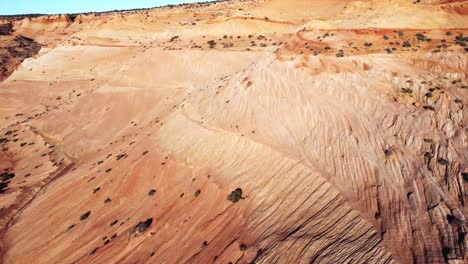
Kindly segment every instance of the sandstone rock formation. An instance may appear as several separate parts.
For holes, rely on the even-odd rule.
[[[467,191],[468,177],[467,81],[468,1],[242,0],[237,0],[134,11],[5,19],[2,49],[11,51],[1,62],[6,79],[0,85],[0,218],[2,263],[465,263],[468,259]],[[17,40],[24,49],[16,50]]]

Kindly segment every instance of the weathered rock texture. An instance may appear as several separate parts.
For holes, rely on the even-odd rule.
[[[39,53],[18,50],[20,59],[13,61],[15,50],[2,63],[2,67],[12,65],[15,70],[0,86],[0,197],[1,257],[3,263],[461,263],[467,262],[467,192],[468,182],[467,79],[468,3],[464,1],[358,1],[273,0],[267,1],[234,1],[102,14],[48,16],[8,21],[4,36],[21,42],[30,51],[42,46]]]

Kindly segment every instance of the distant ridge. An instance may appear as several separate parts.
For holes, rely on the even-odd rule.
[[[143,8],[121,9],[110,10],[108,11],[88,12],[68,13],[71,17],[79,15],[88,15],[93,14],[97,15],[113,13],[129,13],[142,11],[158,9],[163,8],[172,8],[185,6],[196,5],[200,6],[200,7],[221,2],[227,2],[232,0],[211,0],[213,1],[193,2],[189,3],[173,4]],[[18,19],[31,18],[43,16],[66,14],[67,13],[32,13],[30,14],[24,14],[2,15],[0,13],[0,19],[9,18]]]

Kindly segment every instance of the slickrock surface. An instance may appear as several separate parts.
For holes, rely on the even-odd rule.
[[[468,259],[467,190],[468,178],[467,79],[468,1],[248,0],[234,0],[145,10],[91,14],[30,17],[18,19],[4,18],[0,28],[2,77],[6,78],[0,85],[0,193],[1,263],[466,263]]]
[[[38,53],[41,48],[41,45],[32,39],[22,36],[12,36],[13,24],[10,22],[0,22],[0,81],[2,81],[8,77],[17,67],[23,60],[29,57],[33,56]]]

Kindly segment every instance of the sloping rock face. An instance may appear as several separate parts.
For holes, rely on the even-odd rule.
[[[2,21],[2,23],[0,23],[0,36],[4,36],[9,35],[13,32],[12,31],[13,26],[11,22],[7,21]]]
[[[0,35],[0,42],[1,40],[0,49],[0,81],[2,81],[12,74],[15,69],[22,63],[24,59],[31,57],[37,54],[41,50],[41,45],[32,39],[22,36]]]
[[[0,86],[0,218],[2,263],[467,263],[467,241],[468,134],[467,127],[467,3],[463,1],[289,1],[273,0],[269,1],[231,1],[102,14],[44,17],[12,21],[11,37],[30,39],[44,48],[21,64]]]
[[[32,39],[30,38],[19,35],[13,35],[13,25],[12,21],[6,20],[0,20],[0,81],[2,81],[12,74],[15,69],[21,64],[24,59],[31,57],[38,53],[41,47],[41,45]]]

